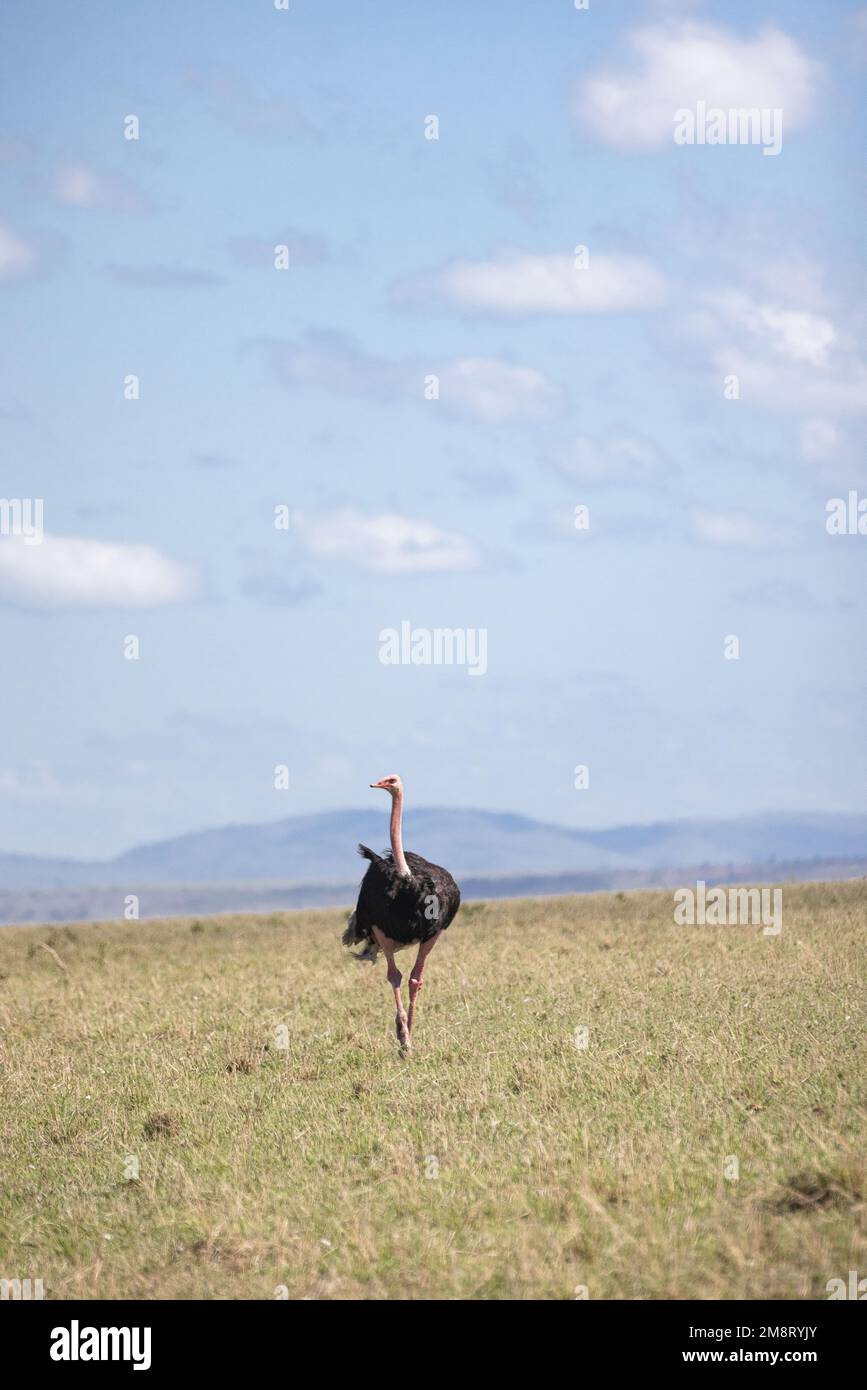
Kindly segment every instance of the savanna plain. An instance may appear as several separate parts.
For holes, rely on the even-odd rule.
[[[42,1279],[45,1299],[684,1299],[827,1298],[827,1281],[867,1270],[864,1079],[867,883],[783,886],[783,930],[775,937],[756,926],[676,926],[671,891],[467,903],[428,960],[411,1055],[400,1056],[384,967],[355,962],[339,941],[345,911],[0,929],[0,1015],[2,1058],[0,1277]],[[412,955],[397,958],[407,981]]]

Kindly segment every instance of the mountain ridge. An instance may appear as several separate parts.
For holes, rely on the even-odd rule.
[[[804,859],[860,857],[867,853],[867,815],[848,813],[768,812],[746,817],[680,819],[597,828],[573,827],[542,821],[514,812],[486,811],[475,808],[416,807],[406,813],[404,838],[407,846],[448,867],[455,875],[544,874],[670,868],[685,864],[766,863]],[[227,824],[142,843],[106,860],[0,853],[0,888],[32,890],[151,884],[233,883],[268,880],[305,883],[345,882],[361,876],[361,866],[354,855],[358,840],[380,849],[388,842],[387,818],[382,807],[340,809],[264,822]]]

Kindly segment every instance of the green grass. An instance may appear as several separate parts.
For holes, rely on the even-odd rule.
[[[329,911],[205,920],[9,929],[0,932],[0,1014],[3,1082],[0,1277],[43,1278],[46,1298],[271,1298],[282,1284],[291,1298],[574,1298],[580,1285],[594,1298],[825,1298],[827,1280],[867,1269],[865,1242],[864,1077],[865,883],[785,887],[781,936],[765,937],[757,927],[675,927],[670,893],[633,893],[468,905],[429,959],[411,1059],[399,1058],[384,967],[357,965],[338,943],[345,914]],[[723,1176],[728,1155],[739,1160],[739,1180]],[[587,1049],[574,1045],[580,1027],[590,1029]]]

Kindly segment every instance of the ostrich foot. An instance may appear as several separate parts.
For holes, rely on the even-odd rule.
[[[411,1034],[408,1025],[408,1019],[405,1012],[399,1011],[396,1015],[395,1021],[397,1038],[400,1046],[401,1052],[405,1053],[411,1047]]]

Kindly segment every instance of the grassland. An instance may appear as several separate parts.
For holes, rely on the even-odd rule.
[[[825,1298],[828,1279],[867,1270],[864,1102],[864,999],[867,884],[858,882],[785,888],[783,932],[774,938],[753,927],[675,927],[670,892],[470,904],[429,959],[412,1057],[398,1056],[384,969],[356,964],[338,944],[344,914],[328,910],[275,916],[0,930],[2,1069],[0,1276],[43,1278],[46,1298],[273,1298],[281,1285],[291,1298],[574,1298],[583,1285],[591,1298]]]

